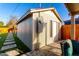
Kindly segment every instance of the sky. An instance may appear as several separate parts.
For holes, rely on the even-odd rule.
[[[21,16],[25,14],[25,12],[26,12],[30,9],[35,8],[46,8],[54,7],[56,9],[60,16],[62,20],[69,20],[70,18],[69,14],[68,16],[69,13],[64,4],[62,3],[43,3],[42,2],[41,7],[40,6],[40,4],[38,3],[0,3],[0,21],[3,21],[5,24],[8,23],[11,17],[11,16],[15,16],[19,19]]]

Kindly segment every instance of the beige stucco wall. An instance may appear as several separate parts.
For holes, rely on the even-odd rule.
[[[61,27],[61,23],[59,20],[52,11],[46,11],[44,12],[40,12],[40,14],[43,18],[44,23],[48,24],[43,27],[43,31],[39,34],[39,37],[37,37],[37,34],[35,29],[36,27],[35,20],[36,22],[38,15],[39,17],[39,13],[37,12],[38,13],[33,13],[33,25],[34,23],[33,28],[33,48],[36,43],[38,39],[39,43],[39,47],[42,47],[46,45],[47,43],[47,45],[54,42],[55,40],[59,40],[58,39],[57,37],[60,35],[57,35]],[[50,29],[51,31],[50,26],[50,20],[52,20],[52,27],[53,25],[52,30],[53,30],[52,33],[52,37],[50,37]],[[58,25],[56,23],[59,23]],[[59,25],[60,23],[60,26],[57,26]],[[56,28],[59,27],[59,29]],[[47,31],[47,32],[46,33],[46,31]]]

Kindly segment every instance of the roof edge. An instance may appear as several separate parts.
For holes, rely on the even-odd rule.
[[[40,10],[38,9],[29,9],[21,18],[17,21],[17,25],[21,20],[22,22],[22,19],[26,17],[28,15],[35,12],[40,12],[44,11],[53,10],[54,13],[58,19],[62,22],[63,22],[61,18],[55,8],[45,8],[41,9]]]

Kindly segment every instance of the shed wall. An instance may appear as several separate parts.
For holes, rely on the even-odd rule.
[[[36,27],[36,21],[39,16],[39,13],[33,13],[33,33],[34,31],[33,36],[33,48],[34,46],[37,42],[38,39],[39,43],[39,46],[40,48],[44,46],[52,43],[56,40],[57,41],[59,39],[61,39],[61,32],[60,34],[61,30],[61,22],[55,15],[52,11],[47,11],[43,12],[40,12],[40,16],[42,16],[44,24],[45,23],[47,24],[43,27],[43,31],[41,33],[40,32],[38,37],[37,38]],[[51,23],[50,25],[51,22],[49,21],[52,21],[52,37],[50,37],[51,31],[50,33],[51,29]],[[40,28],[39,27],[39,29],[40,29]]]
[[[17,28],[18,30],[17,35],[23,43],[27,46],[32,50],[32,18],[29,18],[25,20],[18,24]]]

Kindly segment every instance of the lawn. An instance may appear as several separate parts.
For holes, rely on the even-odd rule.
[[[0,33],[0,50],[2,48],[3,44],[5,41],[8,34],[9,33]]]

